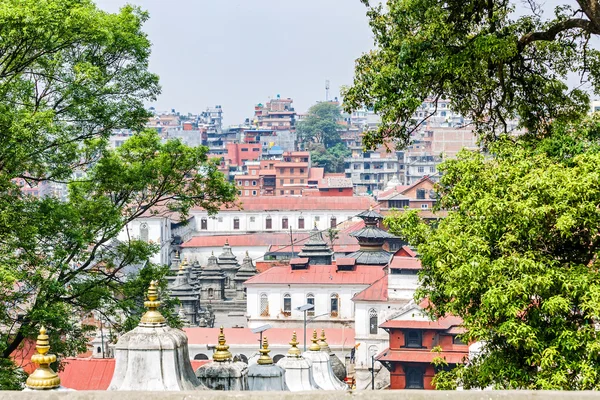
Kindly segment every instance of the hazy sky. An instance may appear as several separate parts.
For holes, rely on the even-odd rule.
[[[127,2],[138,5],[150,13],[150,19],[144,27],[153,45],[150,69],[161,77],[162,93],[154,106],[159,110],[169,110],[173,108],[182,113],[203,111],[207,106],[222,105],[226,125],[239,123],[252,115],[254,105],[277,95],[293,98],[296,111],[303,112],[316,101],[325,99],[325,80],[331,81],[330,97],[338,96],[340,85],[351,84],[353,75],[354,60],[372,47],[372,36],[365,13],[366,8],[357,0],[95,0],[100,7],[108,11],[116,11]]]

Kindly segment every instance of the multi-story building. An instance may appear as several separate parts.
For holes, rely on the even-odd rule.
[[[351,179],[357,193],[373,193],[374,191],[383,189],[387,183],[389,181],[403,175],[403,171],[400,160],[397,153],[393,152],[389,153],[385,150],[363,152],[362,147],[352,148],[352,157],[345,159],[346,166],[345,173],[346,178]]]
[[[277,98],[269,100],[265,105],[261,103],[255,106],[254,119],[254,123],[259,129],[280,130],[291,130],[295,128],[296,119],[295,121],[296,112],[293,107],[293,100],[290,98],[282,99],[278,93]]]

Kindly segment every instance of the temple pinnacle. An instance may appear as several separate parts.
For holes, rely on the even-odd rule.
[[[56,373],[50,368],[50,364],[56,361],[56,356],[53,354],[47,354],[50,349],[48,337],[45,327],[41,327],[37,338],[36,347],[37,354],[33,355],[31,359],[32,362],[39,365],[37,369],[27,378],[26,385],[29,389],[40,390],[54,389],[60,386],[60,379]]]
[[[232,353],[228,351],[229,347],[226,343],[226,340],[224,334],[224,329],[221,325],[218,340],[218,344],[215,349],[215,353],[213,355],[213,360],[219,362],[227,361],[231,361],[232,357]]]
[[[158,292],[157,288],[158,282],[154,280],[150,282],[150,285],[147,293],[148,301],[144,301],[144,305],[148,310],[142,317],[140,321],[141,324],[148,324],[157,325],[164,324],[166,321],[164,317],[157,309],[161,303],[158,299]]]
[[[312,343],[310,347],[309,348],[310,351],[320,351],[321,349],[321,348],[318,343],[317,332],[315,328],[313,331],[313,338],[311,339]]]
[[[291,347],[288,351],[288,356],[298,357],[302,354],[301,353],[300,349],[296,346],[299,344],[297,340],[296,332],[294,330],[293,334],[292,339],[289,343]]]
[[[268,354],[270,351],[268,348],[268,340],[266,336],[263,339],[262,347],[259,351],[261,354],[257,362],[258,364],[262,365],[266,365],[273,364],[273,360],[271,358]]]

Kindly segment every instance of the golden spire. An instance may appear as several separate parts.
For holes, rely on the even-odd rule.
[[[219,335],[215,353],[213,355],[213,360],[218,362],[229,361],[232,359],[232,354],[228,351],[229,347],[226,343],[225,337],[224,335],[223,328],[221,325]]]
[[[158,292],[157,288],[158,282],[154,280],[150,282],[150,285],[147,293],[148,301],[144,301],[144,305],[148,310],[142,317],[140,322],[143,324],[154,324],[152,325],[164,324],[166,321],[164,317],[157,309],[161,304],[158,300]]]
[[[320,339],[318,343],[322,351],[323,351],[329,354],[331,352],[328,343],[326,342],[326,338],[324,329],[322,329]]]
[[[309,348],[310,351],[320,351],[321,349],[321,348],[318,343],[317,332],[315,328],[313,331],[313,338],[311,339],[312,343],[310,347]]]
[[[181,262],[179,267],[179,271],[183,271],[187,268],[188,264],[187,258],[188,257],[184,258],[182,262]]]
[[[177,259],[181,258],[180,257],[180,254],[178,250],[175,250],[175,254],[174,258]]]
[[[292,346],[291,347],[288,351],[288,356],[299,357],[300,357],[301,353],[300,349],[298,349],[297,344],[298,346],[297,338],[295,330],[293,333],[292,340],[288,343]]]
[[[262,347],[259,351],[261,354],[257,362],[258,364],[262,365],[266,365],[273,364],[273,360],[271,358],[268,354],[270,351],[268,348],[268,341],[266,335],[263,339]]]
[[[44,390],[56,388],[60,386],[60,379],[56,373],[48,365],[56,361],[56,356],[53,354],[47,354],[50,348],[48,338],[45,327],[41,327],[37,338],[36,347],[37,353],[31,357],[31,361],[40,366],[27,378],[26,385],[29,389],[38,390]]]

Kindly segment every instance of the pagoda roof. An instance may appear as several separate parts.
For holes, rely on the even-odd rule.
[[[370,208],[369,210],[361,212],[356,216],[364,219],[376,219],[383,220],[384,216]]]
[[[397,238],[396,236],[389,233],[377,227],[373,226],[365,226],[365,227],[357,231],[349,233],[349,235],[358,239],[386,239]]]
[[[361,250],[357,251],[346,256],[356,259],[356,265],[385,265],[389,263],[392,253],[388,252],[384,250],[371,251]]]

